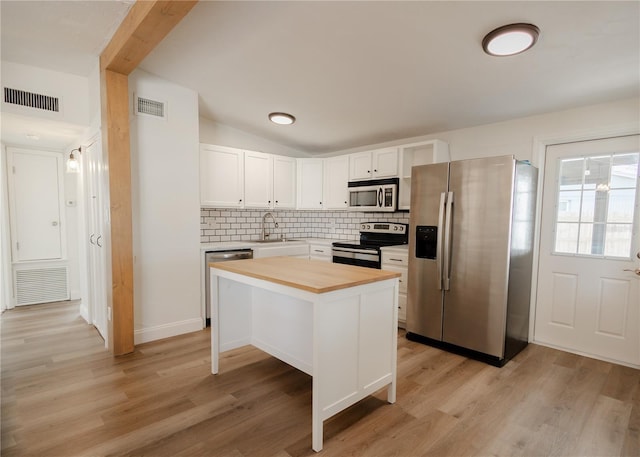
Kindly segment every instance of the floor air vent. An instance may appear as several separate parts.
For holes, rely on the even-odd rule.
[[[66,267],[56,267],[52,268],[46,268],[15,270],[16,305],[24,305],[51,302],[65,300],[69,300],[69,294]]]
[[[137,97],[136,108],[137,114],[147,115],[162,118],[166,118],[165,109],[165,104],[162,102],[144,98],[142,97]]]
[[[60,107],[58,98],[40,94],[4,87],[4,99],[5,103],[13,104],[28,107],[55,112],[59,112]]]

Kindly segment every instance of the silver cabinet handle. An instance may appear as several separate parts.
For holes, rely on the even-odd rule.
[[[391,261],[401,262],[403,261],[402,259],[390,258],[388,259]]]
[[[96,243],[98,247],[102,247],[104,245],[100,244],[100,240],[102,237],[102,235],[99,235],[96,241]]]
[[[96,234],[91,234],[90,237],[90,243],[93,245],[95,245],[95,243],[93,239],[93,238],[95,235]]]

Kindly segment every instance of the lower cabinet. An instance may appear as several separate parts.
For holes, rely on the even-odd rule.
[[[400,273],[399,283],[398,310],[398,325],[404,329],[406,325],[406,314],[407,292],[408,262],[408,254],[407,245],[395,247],[382,247],[382,254],[381,267],[383,270],[394,271]]]

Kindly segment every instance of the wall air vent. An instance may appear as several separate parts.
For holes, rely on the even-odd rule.
[[[17,105],[44,110],[54,112],[59,112],[60,108],[59,102],[59,98],[5,87],[4,90],[4,102]]]
[[[146,115],[161,118],[165,118],[166,116],[165,103],[158,101],[145,98],[141,97],[136,97],[136,113],[140,115]]]
[[[47,267],[45,268],[39,268],[19,270],[15,270],[15,281],[14,286],[16,294],[16,305],[23,305],[52,302],[66,300],[70,299],[68,284],[68,272],[66,267]]]

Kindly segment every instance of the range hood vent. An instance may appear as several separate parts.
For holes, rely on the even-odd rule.
[[[160,118],[165,118],[166,116],[165,103],[158,101],[145,98],[141,97],[136,97],[136,113],[140,115],[147,115]]]
[[[4,102],[17,105],[38,109],[54,112],[59,112],[60,108],[59,102],[59,98],[10,88],[4,87]]]

